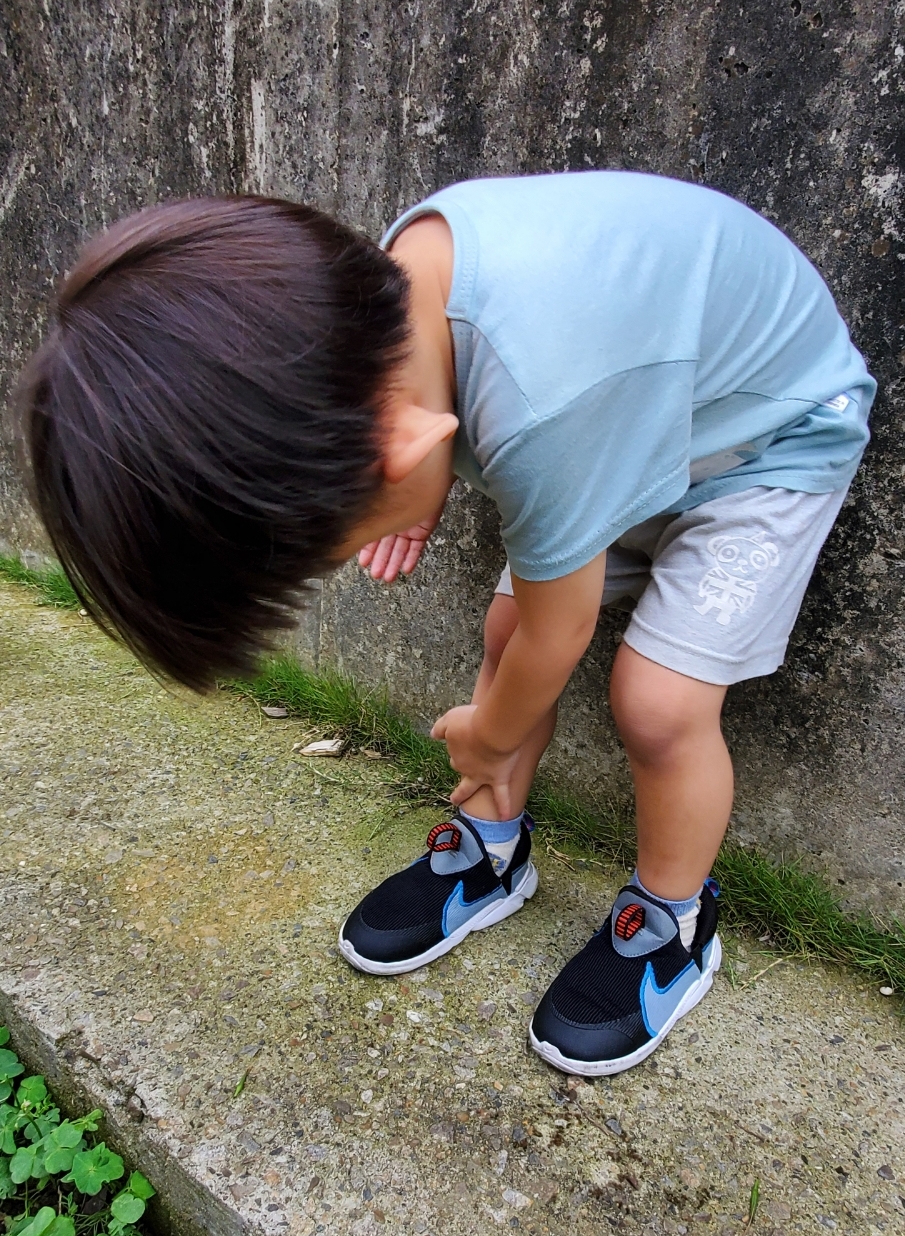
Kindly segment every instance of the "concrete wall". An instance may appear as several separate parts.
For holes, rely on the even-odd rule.
[[[726,725],[739,770],[738,835],[825,868],[852,902],[905,911],[905,823],[902,811],[903,633],[903,403],[905,254],[904,163],[905,7],[901,2],[752,0],[704,4],[617,0],[446,0],[195,0],[163,5],[140,0],[87,4],[6,0],[0,13],[0,366],[5,389],[41,331],[43,299],[82,236],[126,210],[172,195],[246,189],[307,198],[376,234],[400,209],[449,181],[482,174],[590,167],[641,168],[704,182],[741,198],[782,226],[822,269],[881,385],[870,452],[816,574],[783,671],[731,691]],[[349,569],[326,585],[298,640],[307,656],[337,663],[369,682],[386,681],[395,697],[425,721],[467,695],[480,656],[480,622],[501,557],[495,515],[485,502],[457,493],[426,561],[414,580],[386,592]],[[605,704],[607,671],[621,622],[607,616],[570,688],[551,763],[563,779],[600,794],[626,796],[628,780]],[[41,548],[40,533],[25,510],[9,446],[0,465],[0,535],[19,550]]]

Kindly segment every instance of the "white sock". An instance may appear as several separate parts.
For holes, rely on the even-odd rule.
[[[690,949],[696,930],[698,916],[701,904],[700,899],[698,899],[695,906],[684,914],[676,916],[680,931],[680,938],[683,945],[686,949]]]
[[[630,882],[638,887],[649,896],[667,906],[671,909],[677,920],[679,926],[681,943],[686,949],[690,949],[695,933],[698,915],[701,906],[700,895],[700,890],[690,898],[680,901],[673,901],[659,896],[650,892],[640,880],[636,869]]]
[[[511,861],[519,841],[523,813],[508,821],[489,821],[474,817],[460,809],[460,814],[473,826],[480,836],[498,878],[505,872]]]

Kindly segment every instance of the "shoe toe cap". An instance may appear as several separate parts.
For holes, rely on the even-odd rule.
[[[388,964],[404,961],[421,955],[440,941],[443,937],[436,926],[429,924],[416,925],[411,927],[390,929],[377,929],[367,924],[360,905],[353,911],[341,928],[341,939],[351,947],[359,957],[375,963]]]
[[[577,1023],[565,1018],[557,1009],[549,990],[536,1010],[531,1023],[531,1031],[537,1041],[554,1047],[565,1059],[588,1063],[618,1060],[632,1053],[650,1039],[640,1014],[632,1013],[617,1020],[592,1024]]]

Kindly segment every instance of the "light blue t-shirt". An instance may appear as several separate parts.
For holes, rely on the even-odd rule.
[[[446,188],[402,215],[383,238],[387,246],[414,217],[435,211],[447,219],[456,253],[447,313],[453,334],[460,427],[455,446],[455,472],[498,505],[508,558],[516,575],[527,580],[556,579],[585,565],[631,527],[662,511],[678,511],[757,485],[820,493],[847,487],[868,441],[867,416],[876,388],[821,276],[786,236],[747,207],[713,190],[652,175],[607,171],[477,180]]]

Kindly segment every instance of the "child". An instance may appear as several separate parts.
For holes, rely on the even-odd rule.
[[[532,1017],[530,1043],[552,1065],[587,1076],[618,1072],[644,1059],[709,988],[721,957],[710,868],[728,823],[734,780],[719,721],[727,685],[777,669],[819,550],[839,510],[868,438],[866,422],[875,387],[820,276],[783,234],[739,203],[702,187],[635,173],[594,172],[468,182],[446,189],[400,217],[378,248],[313,210],[263,199],[208,200],[158,207],[122,222],[89,245],[60,291],[59,320],[27,376],[24,404],[38,506],[58,554],[90,613],[155,669],[200,689],[218,674],[248,669],[274,629],[288,624],[302,582],[356,554],[382,579],[413,568],[458,475],[498,504],[509,563],[486,618],[484,659],[471,704],[452,709],[434,725],[460,775],[454,817],[431,831],[425,856],[372,891],[342,925],[339,947],[353,966],[380,975],[416,969],[520,908],[537,888],[525,802],[538,761],[553,733],[557,700],[592,637],[601,604],[636,604],[613,668],[610,702],[635,778],[639,865],[600,930],[554,981]]]

